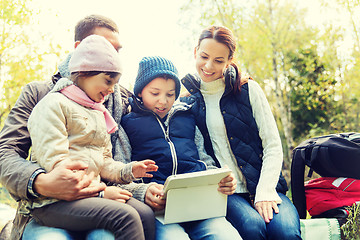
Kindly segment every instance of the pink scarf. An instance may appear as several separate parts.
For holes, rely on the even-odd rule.
[[[112,133],[116,131],[118,128],[117,124],[111,115],[102,103],[103,103],[103,101],[98,103],[93,101],[87,96],[85,92],[78,87],[74,85],[70,85],[59,91],[63,94],[70,99],[79,104],[93,109],[101,111],[104,115],[108,133]]]

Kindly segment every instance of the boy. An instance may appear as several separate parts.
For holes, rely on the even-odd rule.
[[[195,142],[195,137],[196,129],[194,116],[190,112],[191,105],[182,104],[173,104],[180,94],[180,82],[178,76],[177,70],[170,60],[160,57],[145,57],[140,61],[138,73],[134,87],[134,97],[130,99],[132,109],[130,114],[125,115],[122,119],[122,125],[129,138],[132,149],[132,155],[131,160],[136,161],[139,159],[150,159],[155,160],[159,168],[158,171],[153,174],[153,178],[143,178],[144,182],[155,182],[163,184],[168,176],[176,174],[206,170],[207,166],[215,166],[215,162],[210,157],[206,159],[206,162],[198,160],[200,159]]]
[[[202,143],[202,139],[198,139],[201,135],[197,129],[195,123],[195,117],[190,113],[191,106],[184,103],[174,104],[180,93],[180,83],[177,70],[170,60],[160,57],[145,57],[140,61],[138,73],[134,87],[134,96],[130,98],[131,112],[123,117],[121,123],[129,138],[132,149],[132,155],[131,160],[136,161],[139,159],[151,159],[155,161],[158,168],[157,172],[152,173],[154,178],[143,178],[144,183],[155,182],[159,184],[163,184],[168,176],[176,174],[207,170],[207,166],[214,167],[215,163],[213,159],[207,155],[199,156],[202,152],[201,147],[198,143]],[[225,240],[241,239],[237,232],[225,218],[213,218],[204,220],[186,223],[164,225],[156,220],[156,239],[172,239],[171,235],[177,239],[201,239],[208,238]],[[219,184],[221,192],[225,193],[228,189],[233,187],[233,179],[232,174],[222,180]]]

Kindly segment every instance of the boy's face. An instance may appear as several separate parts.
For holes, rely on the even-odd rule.
[[[87,94],[89,98],[96,102],[101,102],[104,98],[105,96],[114,92],[114,87],[115,85],[118,81],[120,77],[120,73],[116,78],[112,78],[104,73],[101,73],[96,75],[88,77],[79,78],[77,85]]]
[[[154,79],[148,84],[144,87],[142,91],[139,95],[142,99],[145,107],[150,110],[157,114],[158,116],[162,118],[166,116],[175,101],[175,81],[172,79],[165,79],[160,77]]]

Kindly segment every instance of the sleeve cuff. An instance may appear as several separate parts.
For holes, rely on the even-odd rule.
[[[33,173],[30,177],[29,181],[28,182],[27,188],[28,192],[29,195],[35,198],[37,198],[41,195],[37,193],[36,193],[33,187],[34,182],[37,176],[42,173],[46,173],[47,172],[43,169],[40,168],[38,169],[34,172]]]
[[[125,183],[129,183],[136,180],[139,180],[140,178],[139,179],[135,178],[135,177],[132,172],[132,168],[135,161],[133,162],[127,163],[123,168],[120,173],[121,174],[120,179]]]

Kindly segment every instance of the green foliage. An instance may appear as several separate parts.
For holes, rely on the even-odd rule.
[[[34,30],[36,22],[29,20],[36,14],[29,6],[30,0],[0,0],[1,11],[0,20],[0,27],[1,31],[0,38],[0,129],[7,115],[19,96],[22,87],[27,83],[36,80],[43,80],[45,76],[51,76],[53,69],[50,72],[46,63],[47,57],[53,55],[58,56],[58,52],[62,48],[54,48],[51,43],[51,39],[41,35]]]
[[[329,73],[327,65],[321,59],[317,53],[316,45],[311,47],[311,48],[298,50],[297,52],[291,53],[288,56],[291,66],[291,70],[288,77],[290,86],[292,89],[290,98],[292,106],[291,108],[293,121],[293,128],[294,138],[302,138],[309,134],[307,133],[315,127],[325,129],[329,126],[331,116],[327,112],[333,112],[336,107],[335,94],[335,86],[337,82],[334,76]]]
[[[360,73],[360,55],[356,52],[354,52],[354,57],[348,67],[347,67],[343,77],[341,80],[341,84],[338,88],[339,108],[339,113],[333,116],[333,122],[338,131],[340,129],[346,132],[349,131],[353,131],[360,132],[360,83],[359,79]]]
[[[353,204],[351,207],[348,207],[349,215],[345,224],[342,225],[341,228],[343,234],[346,240],[360,240],[360,205]]]
[[[323,1],[323,10],[336,8],[341,13],[322,25],[315,26],[309,24],[304,20],[308,9],[300,9],[293,0],[262,0],[246,2],[231,0],[190,0],[183,9],[188,16],[192,16],[191,22],[182,21],[185,28],[189,29],[194,21],[200,24],[193,27],[195,39],[203,27],[213,24],[224,25],[233,31],[237,41],[236,61],[242,71],[250,74],[264,89],[277,120],[278,126],[283,143],[285,156],[285,165],[289,166],[291,150],[300,142],[307,138],[337,132],[360,131],[360,47],[358,19],[357,11],[360,11],[359,0],[343,0]],[[352,31],[354,47],[349,57],[343,50],[345,35],[348,31]],[[343,25],[335,24],[336,18],[349,19],[349,25]]]

